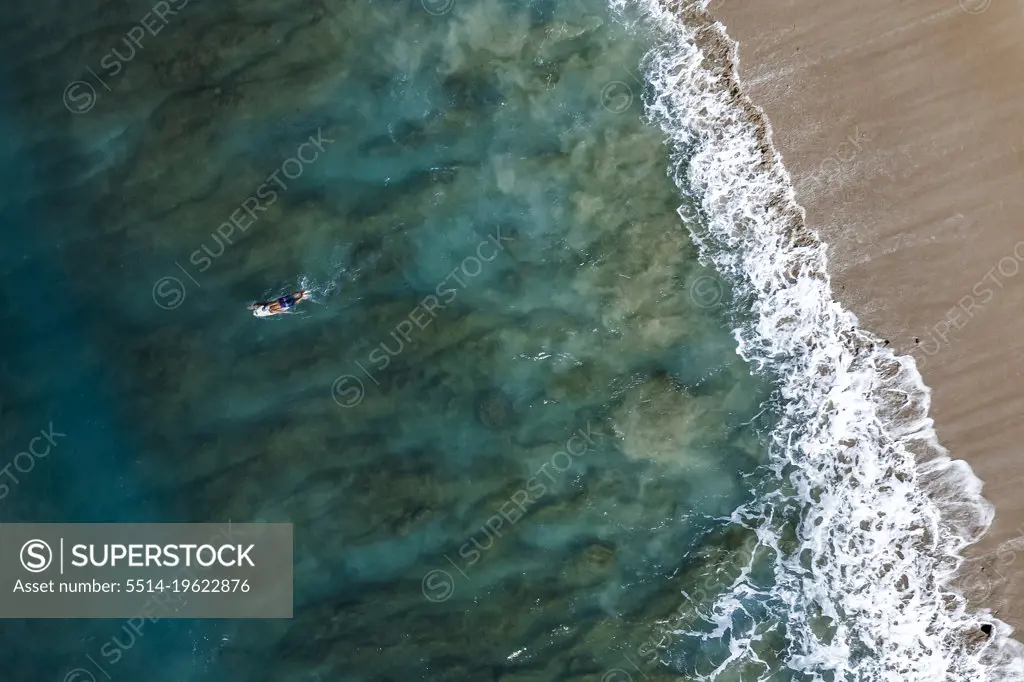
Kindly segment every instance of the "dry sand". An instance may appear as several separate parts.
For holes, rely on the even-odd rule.
[[[852,3],[813,3],[806,0],[715,1],[708,8],[740,44],[740,74],[752,99],[764,109],[810,225],[828,243],[834,287],[842,302],[899,351],[916,355],[926,383],[933,388],[932,414],[941,440],[954,457],[967,460],[985,483],[984,495],[996,505],[996,519],[987,537],[971,551],[961,588],[1019,630],[1024,623],[1024,510],[1024,326],[1024,43],[1024,5],[1018,0],[868,0]]]

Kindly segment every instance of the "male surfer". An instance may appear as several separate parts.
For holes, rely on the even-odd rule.
[[[310,292],[301,290],[283,296],[273,301],[267,302],[260,302],[249,304],[248,309],[257,317],[267,317],[275,315],[290,313],[297,304],[303,300],[310,298]]]

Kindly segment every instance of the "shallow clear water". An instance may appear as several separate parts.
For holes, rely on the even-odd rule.
[[[702,265],[675,210],[680,203],[660,131],[642,122],[640,61],[648,45],[611,18],[602,1],[522,2],[396,2],[191,4],[111,75],[100,63],[148,7],[136,2],[81,16],[25,12],[11,50],[37,47],[6,75],[3,127],[5,247],[0,254],[4,291],[3,446],[10,453],[51,421],[67,438],[0,500],[0,521],[287,521],[295,524],[295,618],[290,621],[159,621],[133,638],[118,621],[0,622],[9,679],[114,679],[185,680],[588,679],[669,678],[715,666],[728,655],[721,632],[708,641],[668,634],[662,621],[710,599],[746,560],[751,534],[727,529],[727,517],[759,483],[767,387],[736,355],[728,284]],[[244,306],[303,286],[315,296],[289,319],[255,320]],[[59,102],[67,81],[94,83],[95,101],[82,86]],[[43,69],[40,44],[52,45],[56,55]],[[85,41],[63,42],[84,27],[95,29]]]

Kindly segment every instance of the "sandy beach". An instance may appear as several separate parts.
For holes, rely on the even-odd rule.
[[[1024,233],[1018,222],[1024,199],[1024,135],[1019,125],[1024,98],[1024,83],[1018,75],[1024,63],[1024,11],[1009,0],[911,1],[900,3],[815,4],[797,0],[771,0],[755,4],[723,0],[708,8],[740,45],[740,73],[750,98],[764,110],[810,226],[828,243],[835,293],[868,329],[887,339],[898,352],[914,355],[932,394],[932,415],[941,441],[955,458],[965,459],[985,482],[984,495],[996,505],[996,518],[984,541],[971,548],[960,587],[975,602],[989,608],[1019,631],[1024,619],[1024,497],[1023,420],[1016,418],[1024,406],[1024,317],[1020,313],[1024,287]]]

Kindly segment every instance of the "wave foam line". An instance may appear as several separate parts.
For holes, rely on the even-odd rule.
[[[763,112],[743,94],[737,73],[738,47],[700,5],[664,4],[658,0],[609,0],[620,15],[639,9],[638,27],[657,41],[642,63],[649,85],[647,115],[666,132],[672,158],[670,173],[681,191],[698,204],[704,224],[686,221],[703,259],[732,280],[738,296],[752,307],[752,319],[735,330],[740,355],[760,371],[778,377],[781,414],[770,445],[772,466],[789,492],[775,491],[735,512],[733,519],[757,530],[759,548],[774,554],[773,616],[785,624],[785,662],[801,679],[915,681],[1024,679],[1021,645],[1008,637],[1012,629],[986,612],[974,613],[951,584],[963,560],[960,552],[987,531],[995,511],[981,495],[981,483],[965,462],[952,460],[938,441],[928,414],[930,395],[912,359],[875,345],[880,339],[858,327],[857,318],[833,299],[824,243],[808,228]],[[712,606],[717,622],[732,623],[729,660],[700,679],[733,679],[739,666],[756,663],[757,622],[741,633],[733,618],[751,587],[737,583]],[[795,551],[787,547],[775,510],[795,504],[800,508]],[[981,621],[995,625],[991,639],[977,636]]]

